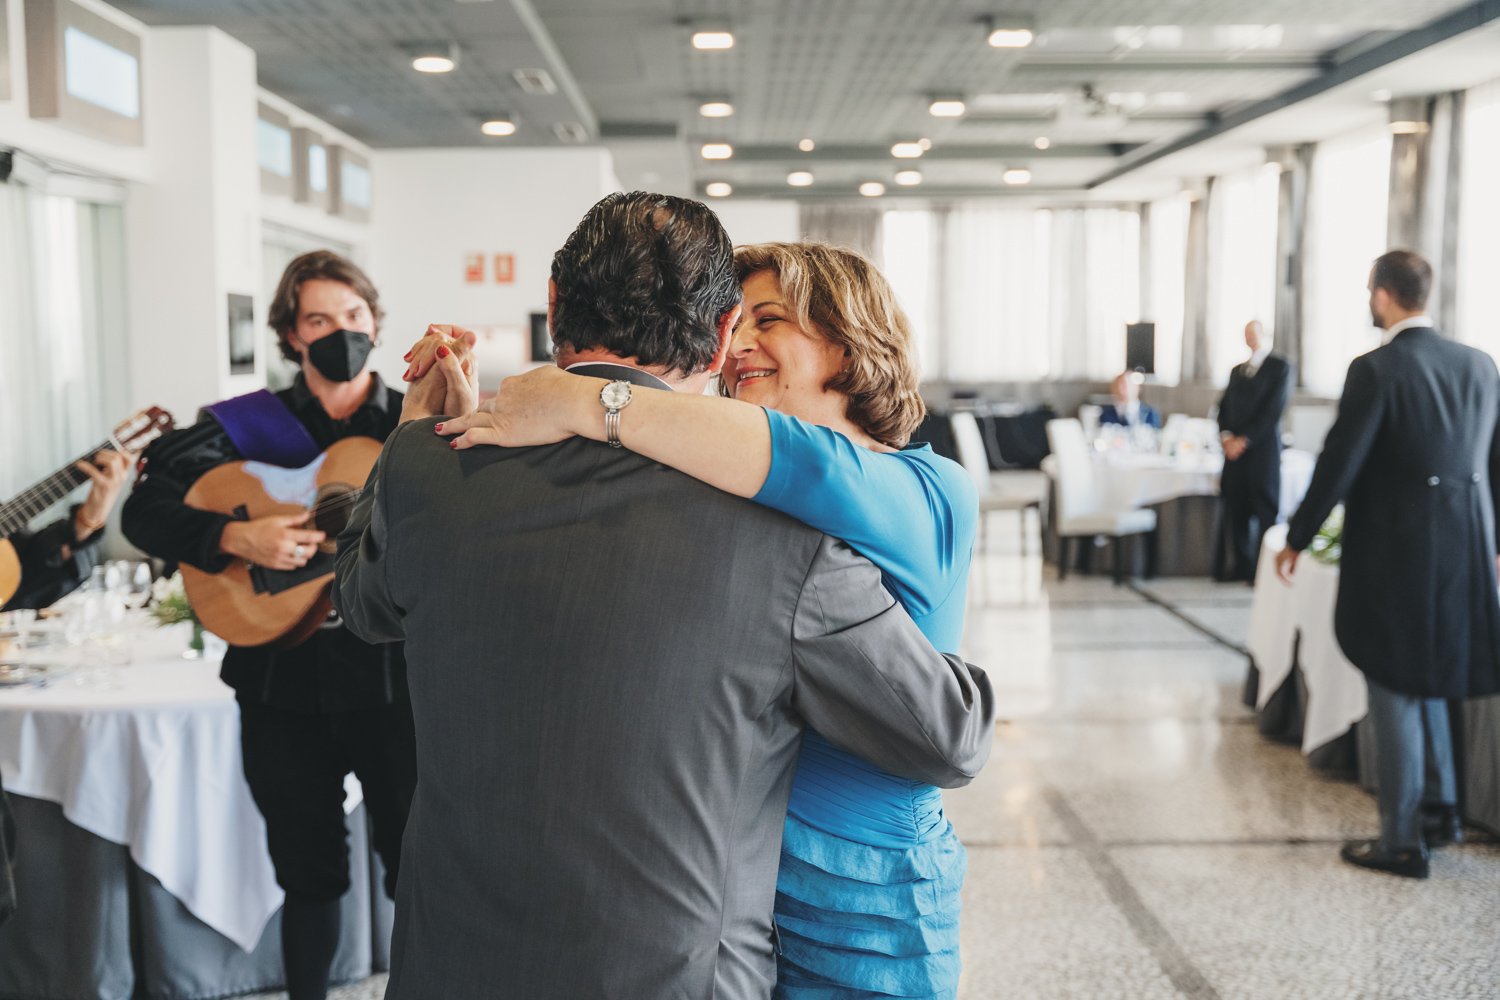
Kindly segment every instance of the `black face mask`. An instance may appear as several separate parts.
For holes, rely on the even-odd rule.
[[[362,372],[374,345],[370,335],[361,332],[341,329],[307,346],[307,357],[317,371],[332,382],[349,382]]]

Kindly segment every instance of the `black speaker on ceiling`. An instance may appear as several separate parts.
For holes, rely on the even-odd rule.
[[[1154,374],[1155,340],[1155,322],[1128,323],[1126,329],[1126,370],[1138,371],[1147,374]]]

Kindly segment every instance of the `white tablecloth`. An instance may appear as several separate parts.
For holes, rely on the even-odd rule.
[[[1284,524],[1268,531],[1264,537],[1253,599],[1248,647],[1260,673],[1257,708],[1261,708],[1291,674],[1295,654],[1307,687],[1302,749],[1307,754],[1341,735],[1367,714],[1367,688],[1362,674],[1344,657],[1334,634],[1334,611],[1338,587],[1338,569],[1305,555],[1299,560],[1292,587],[1285,586],[1275,574],[1275,557],[1285,546],[1287,528]]]
[[[1126,509],[1150,506],[1185,496],[1218,495],[1224,460],[1221,454],[1207,453],[1173,456],[1116,450],[1094,455],[1095,468],[1105,507]],[[1308,489],[1315,464],[1315,456],[1303,451],[1288,449],[1282,452],[1281,515],[1287,518],[1293,513]],[[1042,468],[1055,478],[1057,462],[1050,456],[1042,462]]]
[[[135,649],[136,665],[120,668],[115,686],[74,686],[65,679],[49,687],[0,690],[0,775],[8,792],[59,803],[68,821],[104,839],[127,847],[133,859],[201,921],[250,952],[283,900],[266,849],[264,824],[243,777],[238,713],[232,691],[219,680],[217,662],[181,659],[185,632],[175,629],[149,635]],[[362,798],[352,777],[345,807],[356,807]]]

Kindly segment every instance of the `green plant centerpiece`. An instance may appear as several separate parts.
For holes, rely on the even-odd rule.
[[[1307,549],[1309,556],[1326,565],[1338,566],[1341,560],[1342,546],[1342,536],[1344,525],[1344,507],[1338,504],[1332,511],[1310,543]]]

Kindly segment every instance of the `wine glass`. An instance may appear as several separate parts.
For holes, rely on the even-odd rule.
[[[147,562],[139,561],[127,564],[128,570],[124,584],[123,601],[128,609],[137,610],[143,609],[150,601],[152,594],[153,574],[151,565]]]

